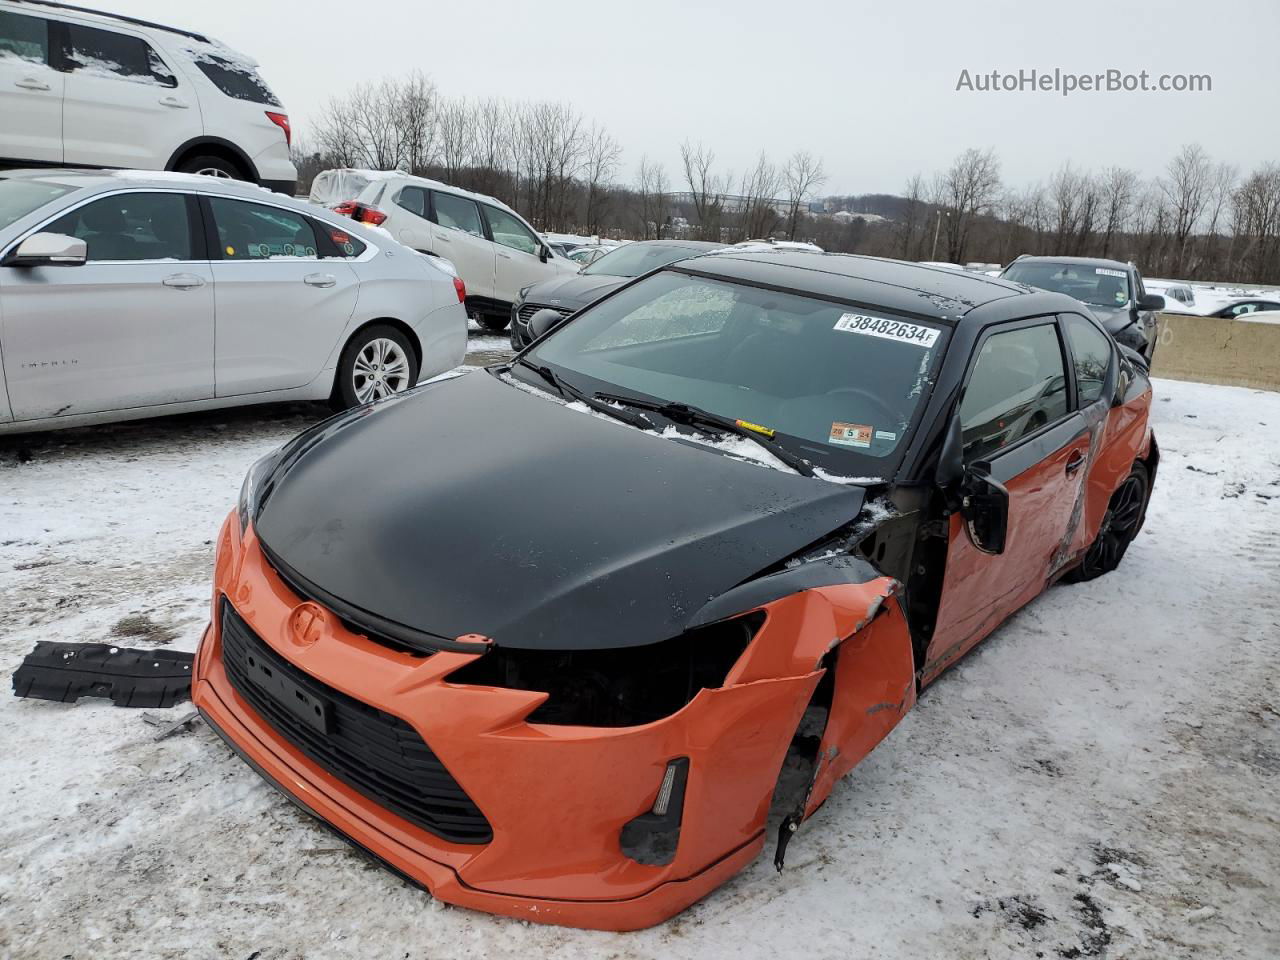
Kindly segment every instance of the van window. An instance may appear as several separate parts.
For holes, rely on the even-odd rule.
[[[253,64],[234,57],[199,48],[188,48],[186,52],[201,72],[225,95],[234,99],[276,107],[280,107],[280,102],[258,72]]]
[[[48,20],[4,11],[0,11],[0,59],[15,59],[38,64],[48,64],[49,43],[48,34]]]
[[[485,205],[484,211],[495,243],[530,254],[537,254],[540,243],[529,230],[514,216],[497,208]]]
[[[1064,359],[1054,324],[1043,324],[991,335],[983,344],[964,393],[960,413],[966,463],[982,459],[1064,417],[1068,409]]]
[[[71,23],[66,23],[68,45],[65,55],[72,73],[85,75],[153,84],[171,88],[177,86],[177,78],[148,43],[137,37]]]
[[[480,238],[485,237],[478,208],[475,202],[469,199],[441,192],[434,192],[433,198],[436,221],[440,226],[465,232]]]
[[[96,200],[66,214],[43,230],[73,237],[86,241],[88,261],[192,260],[192,250],[186,200],[183,195],[170,193],[126,193]]]

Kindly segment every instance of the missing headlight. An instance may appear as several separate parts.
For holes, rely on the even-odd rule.
[[[526,719],[533,723],[606,727],[623,727],[653,722],[675,713],[691,701],[701,689],[718,689],[764,621],[764,614],[756,613],[689,631],[679,637],[646,646],[605,650],[549,651],[495,647],[489,653],[447,676],[448,683],[479,685],[548,692],[551,696]]]

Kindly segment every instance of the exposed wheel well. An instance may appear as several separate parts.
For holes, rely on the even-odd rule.
[[[244,153],[230,143],[217,140],[200,139],[183,144],[174,154],[166,166],[166,170],[173,171],[189,160],[197,156],[215,156],[236,166],[249,181],[257,182],[259,178],[253,164]]]

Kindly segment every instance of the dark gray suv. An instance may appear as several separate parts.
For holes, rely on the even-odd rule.
[[[1146,293],[1140,272],[1133,264],[1106,259],[1067,257],[1021,256],[1003,270],[1002,278],[1052,292],[1064,293],[1086,305],[1118,342],[1142,355],[1150,363],[1157,337],[1156,315],[1166,307],[1164,297]]]

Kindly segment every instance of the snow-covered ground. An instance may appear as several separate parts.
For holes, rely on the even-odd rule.
[[[0,696],[0,957],[383,958],[689,957],[922,958],[1277,958],[1280,945],[1280,394],[1158,380],[1155,417],[1164,456],[1147,527],[1117,573],[1085,586],[1057,586],[1009,622],[925,694],[917,708],[798,833],[780,877],[765,858],[671,923],[631,935],[603,934],[536,926],[443,906],[352,852],[278,796],[202,726],[157,743],[138,713],[93,700],[67,706]],[[251,461],[324,413],[319,407],[244,409],[0,442],[0,674],[7,678],[38,639],[105,640],[192,650],[207,615],[212,541]]]

